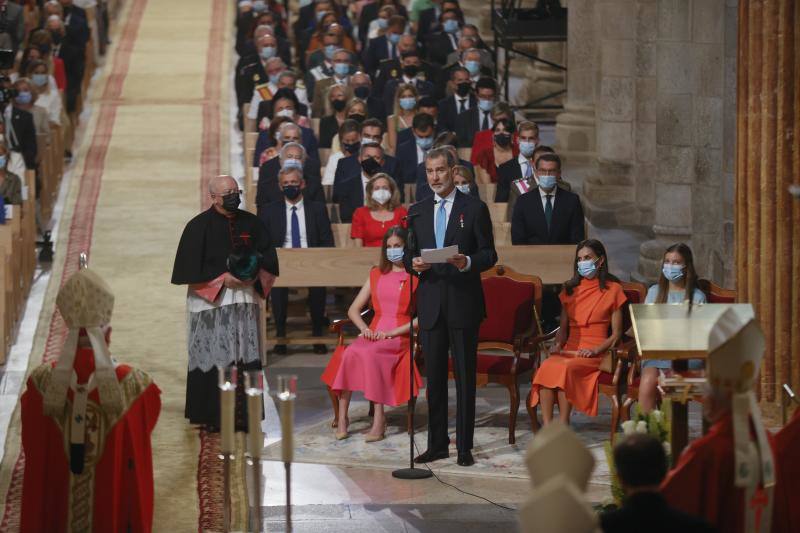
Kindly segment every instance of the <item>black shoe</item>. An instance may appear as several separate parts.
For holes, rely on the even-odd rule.
[[[313,352],[316,354],[327,354],[328,350],[325,344],[314,344],[313,347]]]
[[[427,463],[442,459],[445,459],[449,457],[449,452],[445,450],[441,452],[432,452],[431,450],[427,450],[421,454],[414,459],[414,463],[420,464]]]
[[[474,465],[475,461],[470,451],[460,452],[458,454],[457,464],[460,466],[465,466],[465,467]]]
[[[286,355],[287,353],[287,346],[284,344],[277,344],[274,346],[273,353],[276,355]]]

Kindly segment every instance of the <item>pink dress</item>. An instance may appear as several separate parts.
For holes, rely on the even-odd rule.
[[[371,341],[359,336],[351,345],[338,347],[321,378],[332,390],[363,391],[365,398],[374,402],[394,406],[407,403],[409,399],[409,369],[410,355],[408,333],[404,335],[378,341]],[[373,268],[370,273],[371,301],[375,314],[369,329],[381,331],[391,330],[410,321],[413,308],[413,298],[409,298],[408,284],[410,276],[405,272],[391,272],[384,274],[377,268]],[[421,379],[415,365],[414,396],[421,384]],[[417,287],[416,277],[414,279],[414,293]]]

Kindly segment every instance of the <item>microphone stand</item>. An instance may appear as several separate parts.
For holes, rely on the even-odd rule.
[[[414,399],[414,358],[415,354],[414,331],[414,318],[412,314],[409,324],[409,344],[410,355],[409,368],[409,393],[408,410],[410,423],[409,440],[409,467],[395,470],[391,473],[394,478],[413,480],[416,479],[424,479],[432,477],[432,472],[428,469],[415,468],[414,463],[414,436],[415,432],[414,423],[414,404],[411,399]],[[416,248],[415,239],[411,222],[418,214],[412,214],[405,217],[408,224],[407,249],[412,253]],[[408,272],[409,278],[409,303],[413,302],[413,291],[414,271]]]

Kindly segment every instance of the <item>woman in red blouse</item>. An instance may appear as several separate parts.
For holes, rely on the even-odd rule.
[[[351,237],[354,241],[356,246],[373,247],[380,247],[385,233],[388,228],[399,225],[405,227],[405,222],[403,218],[407,215],[407,211],[401,204],[399,190],[393,178],[384,173],[378,173],[367,182],[365,194],[365,206],[357,208],[353,214],[351,226]]]
[[[495,183],[497,179],[497,167],[510,160],[518,157],[518,146],[516,141],[513,121],[508,118],[500,118],[494,121],[493,129],[489,130],[492,135],[490,144],[482,146],[477,152],[473,150],[471,159],[476,169],[476,178],[479,183]]]

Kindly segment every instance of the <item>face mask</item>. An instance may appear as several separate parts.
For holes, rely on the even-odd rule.
[[[363,122],[366,118],[365,115],[358,113],[352,113],[354,114],[350,114],[347,118],[353,120],[354,120],[359,123]]]
[[[274,85],[277,85],[280,77],[280,73],[276,73],[268,76],[269,78],[269,82]]]
[[[381,18],[377,18],[377,27],[380,29],[386,29],[388,26],[388,19]]]
[[[507,133],[498,133],[493,135],[494,140],[497,145],[504,148],[509,146],[511,143],[511,135]]]
[[[392,196],[390,191],[385,189],[379,189],[373,191],[371,196],[374,201],[380,205],[382,205],[388,202]]]
[[[55,45],[60,45],[63,38],[63,36],[59,33],[55,32],[51,32],[52,40]]]
[[[360,148],[360,142],[356,142],[354,143],[342,143],[342,148],[347,152],[350,154],[354,154],[358,152]]]
[[[381,170],[381,165],[371,157],[368,157],[361,162],[361,166],[363,171],[366,176],[370,177],[377,173]]]
[[[287,107],[286,109],[282,109],[276,113],[275,114],[276,117],[279,117],[294,118],[294,109],[292,109]]]
[[[276,47],[266,46],[261,49],[261,54],[260,52],[261,57],[263,60],[267,60],[275,56],[276,52]]]
[[[296,185],[288,185],[283,187],[282,191],[285,197],[289,200],[294,200],[298,198],[301,192],[300,187]]]
[[[463,184],[459,185],[456,185],[456,188],[461,192],[465,194],[470,194],[470,186],[467,184]]]
[[[225,211],[232,213],[237,209],[240,204],[240,197],[238,193],[233,193],[222,196],[222,206]]]
[[[409,78],[414,78],[418,74],[419,68],[417,65],[404,65],[402,71],[403,69],[403,74]]]
[[[334,99],[331,103],[332,106],[335,111],[339,112],[343,111],[346,106],[346,101],[341,99]]]
[[[31,78],[33,83],[37,86],[41,87],[45,86],[48,82],[48,76],[47,74],[43,74],[37,73],[38,74],[33,74]]]
[[[526,158],[530,158],[533,154],[536,147],[536,143],[529,141],[519,141],[519,147],[520,151]]]
[[[445,32],[450,33],[456,33],[459,28],[459,24],[457,20],[453,19],[449,19],[443,22],[443,28]]]
[[[543,175],[538,177],[539,183],[539,187],[546,190],[549,190],[556,186],[557,180],[556,176],[550,175]]]
[[[297,159],[292,158],[288,158],[283,161],[282,168],[285,169],[297,169],[302,171],[303,165],[302,161]]]
[[[367,99],[369,96],[370,92],[370,88],[367,86],[361,86],[354,88],[353,92],[356,97],[362,99]]]
[[[470,60],[465,62],[465,67],[469,72],[471,76],[477,75],[480,71],[480,64],[478,61]]]
[[[381,144],[383,139],[379,138],[375,138],[366,136],[362,136],[362,144]]]
[[[672,281],[678,281],[684,277],[684,265],[667,264],[663,264],[662,272],[667,280]]]
[[[469,93],[471,89],[471,84],[468,82],[463,82],[456,85],[456,92],[458,96],[462,97],[466,97]]]
[[[398,45],[401,35],[397,33],[386,33],[388,41],[394,45]]]
[[[399,104],[402,109],[407,111],[413,109],[416,105],[416,97],[404,97],[399,99]]]
[[[594,277],[597,271],[597,267],[595,261],[589,260],[584,261],[579,261],[577,265],[579,275],[585,278],[590,278]]]
[[[257,13],[259,13],[265,10],[266,9],[266,5],[264,1],[262,0],[255,0],[252,5],[253,11]]]
[[[386,248],[386,257],[390,262],[395,263],[402,261],[404,254],[403,248]]]
[[[0,156],[0,168],[5,168],[7,161],[7,157],[5,156]]]
[[[333,67],[334,73],[339,77],[344,77],[348,75],[350,71],[350,65],[346,63],[335,63]]]
[[[416,143],[419,148],[423,150],[429,150],[433,143],[433,137],[415,137]]]
[[[19,104],[26,105],[31,103],[32,99],[32,95],[30,92],[26,91],[21,91],[23,92],[19,92],[15,100]]]
[[[325,11],[315,12],[316,21],[318,22],[323,18],[326,13]]]
[[[494,101],[489,99],[479,99],[478,102],[478,106],[481,111],[487,112],[491,111],[494,105]]]
[[[334,52],[338,49],[335,45],[326,45],[324,49],[325,56],[328,60],[332,60]]]
[[[312,4],[313,0],[300,0],[299,3],[299,5],[300,7],[304,7],[308,6]]]

